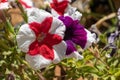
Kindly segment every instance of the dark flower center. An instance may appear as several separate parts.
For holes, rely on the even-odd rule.
[[[64,40],[70,40],[73,36],[73,29],[72,28],[68,28],[65,32],[65,35]]]

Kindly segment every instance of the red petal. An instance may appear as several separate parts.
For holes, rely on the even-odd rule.
[[[53,0],[53,3],[50,4],[52,8],[56,10],[58,13],[58,14],[63,15],[67,6],[68,6],[68,1],[65,1],[65,0],[61,2],[56,1],[58,0]]]
[[[0,3],[3,2],[7,2],[7,0],[1,0]]]
[[[56,34],[47,34],[46,38],[44,39],[44,43],[46,43],[48,45],[52,46],[61,42],[62,41],[62,37]]]
[[[28,54],[33,55],[39,54],[46,58],[47,59],[53,60],[54,58],[54,53],[52,47],[53,46],[49,46],[45,44],[40,44],[36,41],[34,42],[30,45]]]
[[[48,33],[48,32],[50,28],[52,23],[52,19],[54,18],[50,17],[47,17],[41,24],[36,22],[33,22],[29,24],[31,29],[33,30],[37,37],[41,32],[47,33]]]
[[[41,24],[41,28],[39,29],[41,29],[43,33],[48,33],[48,32],[51,27],[52,22],[53,18],[51,17],[47,17]]]
[[[29,49],[28,54],[33,55],[39,54],[39,45],[37,41],[34,41],[29,47]]]
[[[54,59],[54,54],[52,46],[50,46],[43,44],[45,45],[42,45],[39,49],[40,54],[46,58],[52,60]]]
[[[26,3],[23,1],[25,0],[21,1],[23,0],[19,0],[20,3],[24,6],[26,7],[24,8],[31,8],[31,6],[30,6]]]

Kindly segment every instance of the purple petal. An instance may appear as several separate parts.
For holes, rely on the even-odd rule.
[[[76,49],[74,43],[70,40],[66,40],[67,47],[66,54],[66,55],[70,55],[72,52],[76,51]]]
[[[73,21],[71,17],[67,16],[60,16],[59,19],[64,23],[67,28],[70,28],[72,25]]]
[[[84,48],[87,42],[87,33],[84,28],[84,27],[81,26],[83,25],[77,24],[73,26],[76,28],[73,33],[72,41],[77,44],[81,46],[83,48]]]
[[[74,43],[79,45],[83,48],[84,48],[87,42],[87,33],[82,25],[80,25],[78,20],[73,20],[71,17],[67,16],[60,16],[59,19],[65,24],[66,28],[64,40],[72,40]]]

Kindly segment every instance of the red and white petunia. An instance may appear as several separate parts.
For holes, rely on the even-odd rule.
[[[24,8],[29,8],[33,7],[33,1],[31,0],[18,0]]]
[[[40,69],[46,67],[52,63],[57,63],[59,62],[64,58],[66,49],[66,45],[64,41],[62,41],[63,37],[64,37],[65,27],[62,22],[58,19],[53,17],[48,13],[42,10],[40,10],[36,8],[31,8],[27,10],[28,18],[28,24],[25,24],[21,26],[17,35],[17,42],[19,47],[23,52],[27,53],[26,55],[26,59],[28,63],[29,63],[32,68],[36,69]]]
[[[6,9],[11,8],[10,2],[15,2],[15,0],[1,0],[0,5],[0,9]],[[25,8],[29,8],[33,7],[33,3],[32,0],[18,0],[23,7]]]
[[[56,17],[63,15],[65,15],[65,13],[69,15],[73,14],[76,10],[76,8],[71,6],[69,3],[72,1],[70,0],[52,0],[50,3],[51,11],[52,15]]]
[[[9,2],[6,0],[1,0],[0,3],[0,9],[6,9],[10,8]]]

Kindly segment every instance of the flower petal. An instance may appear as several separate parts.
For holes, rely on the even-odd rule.
[[[18,0],[22,5],[24,8],[29,8],[33,7],[33,2],[30,0]]]
[[[40,33],[41,35],[41,32],[45,33],[49,33],[48,32],[51,26],[53,18],[52,20],[52,17],[46,17],[44,21],[41,23],[33,22],[29,24],[31,29],[35,32],[35,33],[37,37]]]
[[[61,42],[62,41],[62,37],[56,34],[47,34],[47,35],[43,42],[44,43],[50,46],[52,46]]]
[[[63,22],[56,18],[53,18],[53,21],[51,27],[49,31],[49,33],[54,34],[56,34],[62,37],[63,38],[64,37],[64,33],[66,29],[65,25],[62,23]]]
[[[59,16],[59,19],[65,24],[66,28],[71,28],[71,27],[73,23],[72,17],[71,19],[69,16]]]
[[[82,15],[79,11],[75,11],[71,16],[73,20],[80,20],[82,16]]]
[[[76,51],[75,44],[70,40],[66,40],[67,47],[66,54],[67,55],[71,54],[72,52]]]
[[[16,40],[17,38],[18,47],[24,52],[28,52],[30,44],[34,41],[35,41],[36,38],[34,32],[30,29],[28,24],[25,24],[21,26],[17,35]]]
[[[74,44],[71,40],[67,40],[66,42],[67,46],[66,54],[66,58],[76,58],[77,60],[82,59],[83,59],[83,56],[78,53]]]
[[[33,55],[37,55],[38,54],[42,56],[47,59],[53,60],[54,59],[54,55],[53,51],[52,46],[49,46],[45,44],[40,43],[42,44],[40,44],[36,41],[32,43],[29,48],[28,54]]]
[[[51,14],[55,17],[59,17],[60,15],[53,9],[51,9]]]
[[[54,52],[52,46],[47,46],[49,45],[42,44],[39,51],[40,51],[40,54],[44,56],[46,58],[52,60],[54,59]]]
[[[7,2],[7,0],[1,0],[1,2]]]
[[[60,62],[61,60],[65,58],[67,46],[65,42],[63,40],[62,42],[58,44],[53,46],[54,50],[54,54],[55,56],[53,62],[54,64],[55,62],[55,64]]]
[[[9,3],[10,2],[3,2],[5,3],[0,2],[0,9],[6,9],[10,8]]]
[[[75,13],[77,8],[72,6],[69,4],[68,5],[65,11],[64,15],[67,16],[73,16],[71,15]]]
[[[80,60],[84,58],[81,54],[78,53],[80,52],[75,51],[70,54],[65,56],[67,57],[65,58],[74,58],[78,60]]]
[[[85,47],[87,40],[87,33],[83,27],[79,24],[72,27],[75,27],[72,38],[72,40],[75,44],[80,45],[83,49]]]
[[[32,56],[28,54],[26,54],[25,58],[28,63],[29,63],[32,68],[36,70],[44,68],[51,64],[53,62],[49,59],[47,59],[42,56],[38,54],[33,56],[32,54]]]
[[[34,42],[30,44],[29,49],[29,51],[27,53],[31,55],[33,55],[40,54],[39,49],[39,47],[42,47],[40,46],[39,45],[38,42],[39,41],[34,41]]]
[[[46,17],[51,17],[53,16],[49,13],[41,9],[35,8],[29,8],[27,9],[28,23],[35,22],[36,22],[40,23],[44,21]]]
[[[48,33],[48,32],[51,27],[51,26],[53,19],[52,17],[47,17],[41,24],[41,26],[42,32],[47,33]]]
[[[26,58],[27,61],[33,69],[40,69],[44,68],[48,66],[53,62],[55,64],[59,63],[61,60],[65,58],[66,46],[66,44],[63,40],[62,42],[58,44],[53,46],[54,54],[54,60],[47,59],[41,55],[40,54],[34,55],[26,54],[25,58]]]
[[[69,2],[67,0],[63,0],[59,2],[59,0],[53,0],[53,3],[50,4],[53,9],[60,15],[64,15],[65,10],[67,7]]]
[[[84,48],[85,49],[92,45],[92,43],[95,43],[96,41],[96,34],[94,33],[92,33],[86,29],[85,30],[87,33],[87,41]]]

